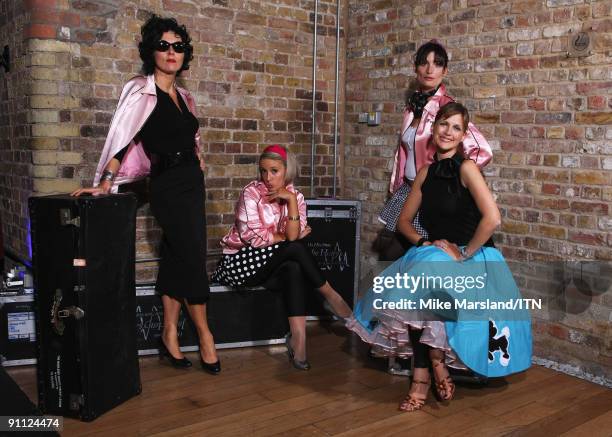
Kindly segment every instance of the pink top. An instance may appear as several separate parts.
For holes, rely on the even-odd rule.
[[[150,172],[150,161],[144,150],[142,143],[136,140],[135,137],[155,108],[157,101],[155,82],[153,74],[148,76],[137,76],[129,80],[123,88],[117,107],[113,116],[105,143],[97,168],[93,185],[98,186],[102,172],[110,160],[123,148],[129,147],[123,158],[112,188],[110,192],[117,193],[118,185],[146,177]],[[195,114],[196,106],[193,97],[184,88],[176,87],[176,89],[181,95],[190,111]],[[195,136],[196,152],[199,156],[199,144],[200,136],[198,131]]]
[[[425,107],[416,132],[414,150],[417,172],[425,165],[432,163],[435,152],[435,147],[431,141],[433,123],[440,107],[455,100],[446,94],[446,87],[442,84],[434,95],[430,98]],[[473,160],[481,169],[492,159],[492,151],[489,144],[477,128],[470,122],[468,126],[468,134],[462,143],[465,158]],[[413,121],[414,115],[412,111],[405,110],[400,137],[400,143],[396,152],[389,189],[392,194],[404,183],[404,178],[407,155],[407,151],[401,140],[403,134]]]
[[[242,191],[236,205],[235,214],[235,224],[226,236],[221,239],[224,254],[232,254],[237,252],[244,246],[263,247],[273,244],[274,233],[282,233],[286,231],[288,208],[287,203],[281,204],[276,201],[269,202],[264,195],[269,191],[262,181],[251,181]],[[300,233],[304,230],[307,224],[307,218],[306,205],[303,194],[296,190],[293,185],[289,184],[286,189],[296,195],[300,220]]]

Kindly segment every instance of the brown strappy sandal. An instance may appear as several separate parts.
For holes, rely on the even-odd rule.
[[[443,359],[434,358],[432,359],[433,371],[433,378],[435,382],[435,388],[434,393],[439,401],[449,401],[453,398],[455,391],[455,385],[452,379],[449,375],[439,380],[436,375],[436,368],[440,366],[446,367]]]
[[[411,394],[409,393],[407,397],[401,401],[398,408],[400,411],[411,412],[416,411],[421,409],[425,405],[427,398],[427,392],[424,394],[425,398],[418,398],[414,396],[416,393],[416,389],[415,392]],[[412,384],[420,384],[425,385],[429,387],[431,383],[431,379],[427,381],[422,381],[412,378]]]

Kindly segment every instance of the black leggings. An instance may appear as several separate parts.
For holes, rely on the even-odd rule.
[[[284,296],[286,309],[289,317],[306,315],[306,295],[315,288],[319,288],[324,285],[326,281],[311,253],[300,240],[288,242],[282,242],[270,261],[264,265],[260,271],[253,277],[246,281],[244,285],[249,286],[261,285],[268,289],[282,292]]]
[[[420,342],[421,335],[423,330],[410,328],[409,333],[410,340],[412,344],[413,350],[413,362],[415,368],[428,368],[431,366],[431,362],[429,352],[431,348],[430,346]]]

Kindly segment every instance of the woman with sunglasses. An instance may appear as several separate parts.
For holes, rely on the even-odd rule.
[[[150,175],[150,208],[163,232],[160,250],[160,260],[156,290],[162,297],[164,313],[164,327],[160,342],[160,351],[176,368],[188,368],[192,363],[180,352],[177,326],[181,304],[184,303],[197,329],[200,342],[200,360],[203,370],[213,374],[220,373],[220,363],[217,356],[213,336],[207,324],[206,305],[210,290],[205,268],[206,238],[204,176],[199,147],[199,124],[195,114],[195,102],[190,93],[176,85],[176,77],[189,67],[193,51],[187,29],[172,18],[163,18],[153,15],[141,28],[142,41],[138,46],[145,76],[138,76],[130,80],[123,88],[97,169],[93,188],[79,189],[72,194],[77,196],[86,193],[97,195],[117,192],[118,186]]]
[[[393,261],[405,253],[412,245],[396,230],[399,214],[410,191],[417,173],[423,166],[432,163],[435,151],[430,141],[434,119],[439,109],[447,103],[455,100],[447,94],[443,79],[447,76],[449,59],[445,48],[434,39],[418,47],[414,62],[416,90],[409,94],[404,115],[389,188],[391,195],[380,214],[379,220],[385,225],[380,247],[383,260]],[[482,169],[492,158],[491,147],[476,127],[470,122],[467,135],[463,143],[463,148],[467,157],[471,159]],[[422,236],[427,237],[426,231],[420,223],[419,215],[417,215],[413,225]]]

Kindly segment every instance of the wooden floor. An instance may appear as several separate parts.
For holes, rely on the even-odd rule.
[[[107,436],[250,436],[254,435],[321,436],[333,435],[356,436],[406,435],[415,436],[612,436],[612,390],[537,366],[522,374],[490,382],[487,387],[458,386],[454,401],[444,404],[437,403],[431,395],[425,408],[420,412],[404,413],[397,411],[397,403],[408,391],[408,378],[386,374],[383,360],[368,359],[364,345],[337,325],[331,326],[309,325],[308,356],[313,368],[307,372],[295,370],[288,364],[284,346],[260,347],[219,351],[223,368],[222,375],[207,375],[196,366],[186,371],[176,370],[152,357],[141,358],[142,394],[89,423],[66,419],[62,436],[102,435]],[[34,367],[10,368],[9,373],[32,399],[37,399]],[[196,362],[196,354],[187,354]]]

